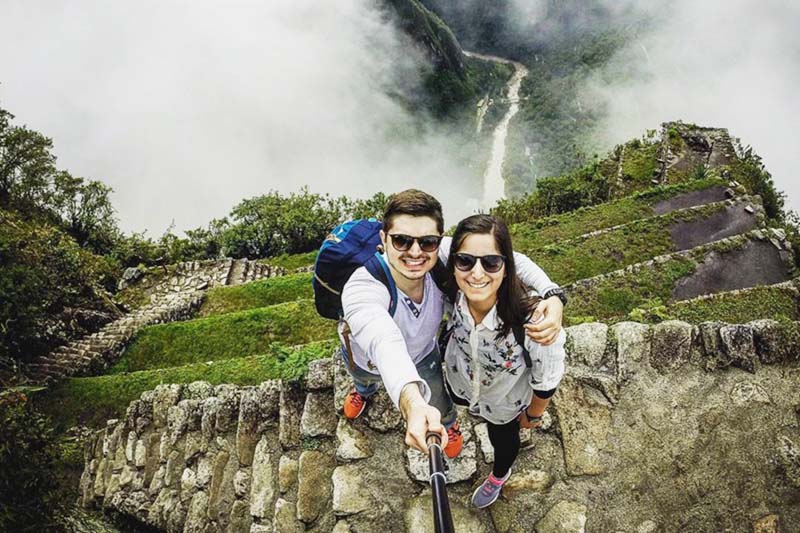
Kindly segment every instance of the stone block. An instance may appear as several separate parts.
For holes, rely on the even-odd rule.
[[[240,398],[241,391],[239,387],[227,384],[220,384],[215,389],[215,395],[218,399],[218,403],[216,411],[215,430],[218,434],[224,434],[235,429],[239,414]]]
[[[301,533],[305,530],[305,526],[296,518],[297,510],[296,504],[281,498],[276,502],[273,520],[274,529],[274,533]]]
[[[607,447],[607,437],[611,429],[611,405],[602,393],[594,388],[580,383],[569,377],[565,377],[555,395],[554,406],[557,412],[564,447],[567,472],[571,475],[597,475],[603,473],[607,470],[600,453]]]
[[[235,473],[233,481],[234,493],[237,498],[245,498],[251,489],[251,476],[249,470],[240,470]]]
[[[181,395],[181,399],[186,399],[203,400],[214,395],[214,386],[205,381],[195,381],[184,386]]]
[[[477,462],[476,457],[477,453],[476,438],[469,441],[465,440],[461,453],[454,459],[448,459],[448,470],[446,474],[447,484],[456,483],[462,481],[470,480],[477,473]],[[406,455],[408,469],[412,479],[427,483],[430,475],[428,456],[414,449],[407,448]]]
[[[256,448],[253,462],[252,479],[252,485],[250,497],[250,514],[255,517],[264,519],[271,516],[273,512],[274,500],[276,493],[275,478],[271,456],[266,435],[262,436]]]
[[[335,435],[337,426],[337,419],[333,403],[333,392],[311,392],[306,395],[305,402],[301,419],[301,432],[303,437],[321,437],[319,436],[331,437]]]
[[[795,323],[791,324],[784,324],[774,320],[756,320],[747,324],[753,329],[755,347],[760,361],[765,364],[774,364],[795,359],[800,351],[800,330]]]
[[[297,482],[298,472],[298,461],[283,454],[280,459],[278,472],[279,484],[279,489],[282,494],[284,494],[292,489]]]
[[[344,461],[349,461],[362,459],[372,456],[372,451],[369,442],[365,435],[357,429],[346,418],[340,418],[336,431],[338,443],[336,454],[338,459]]]
[[[334,369],[333,358],[323,358],[309,362],[308,372],[306,377],[305,386],[307,390],[313,390],[328,389],[333,387],[333,373]]]
[[[690,360],[692,345],[692,325],[681,321],[667,321],[652,326],[652,339],[650,361],[651,366],[660,372],[665,372],[679,368]]]
[[[599,369],[602,365],[607,343],[608,325],[601,323],[586,323],[566,328],[567,339],[565,348],[566,350],[568,364],[580,363],[594,369]]]
[[[551,508],[541,520],[536,524],[535,529],[537,533],[584,533],[587,520],[587,510],[586,506],[574,502],[562,500]]]
[[[399,411],[394,405],[385,390],[380,389],[379,392],[371,397],[365,411],[362,416],[368,427],[377,431],[385,433],[395,430],[402,427],[403,423],[402,417]]]
[[[754,341],[754,336],[753,331],[748,325],[732,325],[720,327],[720,336],[723,349],[732,365],[736,366],[751,373],[755,372],[758,362]]]
[[[618,380],[627,381],[634,375],[638,366],[648,364],[651,350],[651,329],[649,325],[633,322],[620,322],[610,327],[609,333],[612,344],[616,346],[616,367]]]
[[[272,381],[263,383],[258,387],[247,387],[242,390],[236,436],[238,456],[241,465],[246,466],[252,464],[253,456],[256,445],[270,420],[276,418],[279,412],[279,390],[277,382]]]
[[[303,410],[305,400],[305,396],[296,384],[284,383],[281,389],[280,398],[279,433],[280,442],[284,449],[296,448],[300,445],[301,437],[301,433],[300,422]]]
[[[207,510],[209,498],[206,492],[200,491],[193,495],[187,511],[185,525],[183,529],[183,533],[205,533],[209,524],[207,514]]]
[[[307,524],[313,523],[319,517],[323,510],[330,502],[332,490],[331,479],[335,464],[332,456],[316,451],[304,451],[299,458],[298,481],[297,519]]]
[[[250,513],[248,504],[245,501],[237,500],[233,502],[229,519],[229,523],[226,531],[229,533],[236,533],[250,531],[253,520],[253,518]]]
[[[362,473],[358,465],[344,465],[338,467],[334,470],[332,478],[333,490],[333,512],[338,516],[345,516],[359,513],[368,510],[377,504],[372,497],[372,492],[364,489],[369,483],[368,479]]]
[[[167,422],[167,417],[169,408],[175,405],[180,400],[182,385],[178,384],[165,384],[159,385],[153,390],[152,402],[153,408],[153,423],[156,428],[160,428],[166,426]]]
[[[409,500],[404,513],[405,532],[434,532],[434,527],[431,507],[432,495],[427,488],[422,494]],[[480,517],[480,510],[465,506],[455,499],[451,499],[450,503],[454,527],[454,531],[476,533],[486,533],[490,531]]]
[[[504,496],[510,499],[517,495],[526,495],[532,492],[544,492],[553,482],[549,473],[541,470],[526,471],[514,472],[504,487],[503,492]]]

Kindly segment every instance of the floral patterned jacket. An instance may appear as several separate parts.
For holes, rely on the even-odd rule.
[[[526,337],[526,344],[533,366],[527,369],[522,351],[510,330],[506,338],[496,339],[502,325],[494,306],[479,324],[475,324],[463,294],[459,291],[446,328],[453,328],[445,352],[446,378],[454,394],[469,403],[469,412],[496,424],[505,424],[517,417],[529,404],[534,390],[546,391],[556,388],[560,382],[565,370],[565,331],[561,330],[555,342],[548,346],[543,346]]]

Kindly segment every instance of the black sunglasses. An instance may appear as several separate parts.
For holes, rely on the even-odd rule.
[[[389,234],[394,248],[398,251],[404,252],[409,250],[413,245],[415,241],[419,244],[420,249],[425,252],[433,252],[437,250],[442,239],[442,236],[434,235],[415,237],[403,234]]]
[[[465,253],[456,253],[454,259],[454,265],[458,270],[467,272],[473,269],[477,261],[480,260],[483,270],[488,273],[496,273],[501,270],[505,262],[505,256],[493,254],[492,255],[476,256]]]

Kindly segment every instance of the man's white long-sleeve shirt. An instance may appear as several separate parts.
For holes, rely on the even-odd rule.
[[[359,267],[352,275],[344,287],[342,294],[344,318],[350,330],[350,344],[354,361],[360,368],[380,375],[388,394],[397,407],[402,388],[409,383],[418,383],[422,394],[427,402],[430,397],[430,390],[416,370],[416,363],[420,361],[434,349],[436,342],[435,338],[442,320],[445,296],[437,287],[430,273],[424,276],[423,300],[418,304],[398,288],[397,308],[394,317],[389,314],[390,295],[385,285],[370,274],[364,267]],[[515,260],[518,275],[523,282],[540,294],[558,286],[536,264],[524,255],[515,253]],[[438,255],[441,262],[446,262],[450,249],[451,239],[445,236],[440,246]],[[339,335],[343,343],[342,332],[344,323],[339,324]]]

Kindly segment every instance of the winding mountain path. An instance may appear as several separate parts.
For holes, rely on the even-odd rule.
[[[505,183],[502,173],[502,167],[505,159],[506,147],[506,141],[509,123],[519,110],[519,93],[522,81],[528,75],[528,70],[523,64],[507,59],[494,56],[464,51],[465,55],[469,57],[511,65],[515,68],[515,72],[508,83],[507,100],[510,104],[509,109],[494,131],[492,147],[490,159],[484,174],[483,187],[483,196],[481,202],[481,208],[487,211],[496,204],[498,200],[505,198]],[[481,106],[481,119],[488,106]]]

